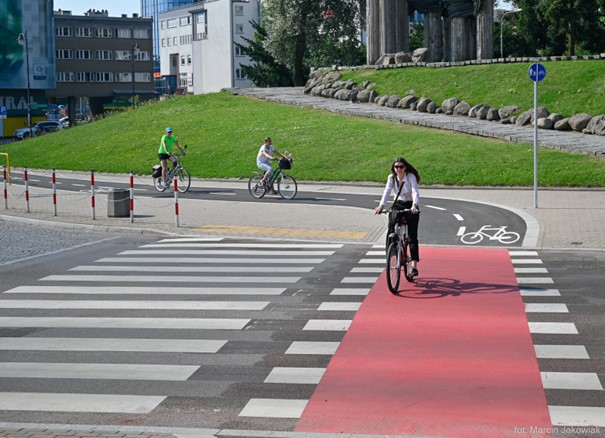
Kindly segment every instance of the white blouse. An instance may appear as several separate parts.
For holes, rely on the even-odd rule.
[[[417,206],[419,206],[419,195],[417,179],[415,175],[411,173],[406,173],[403,179],[403,187],[399,196],[394,202],[398,200],[407,201],[412,201]],[[387,203],[389,195],[393,192],[396,197],[400,185],[395,182],[395,176],[391,173],[387,179],[387,183],[380,202],[380,205],[384,207]]]

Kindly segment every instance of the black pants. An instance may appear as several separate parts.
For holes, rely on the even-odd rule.
[[[413,261],[419,261],[418,229],[419,221],[419,214],[405,213],[397,210],[411,209],[412,205],[412,201],[401,202],[403,201],[397,201],[393,207],[394,211],[390,213],[389,220],[387,238],[387,249],[390,242],[389,239],[389,235],[394,232],[395,223],[397,222],[402,223],[402,219],[404,216],[408,224],[408,233],[411,256]]]

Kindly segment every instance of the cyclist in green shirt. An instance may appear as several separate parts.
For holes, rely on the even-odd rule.
[[[176,145],[181,152],[181,155],[185,155],[184,150],[179,143],[176,137],[172,135],[172,128],[168,127],[165,131],[165,133],[162,137],[160,147],[158,153],[158,157],[162,166],[162,182],[165,188],[169,188],[169,184],[166,181],[166,175],[168,170],[167,165],[167,160],[170,159],[174,163],[176,162],[176,158],[172,156],[172,146]]]

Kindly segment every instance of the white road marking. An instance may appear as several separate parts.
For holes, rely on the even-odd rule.
[[[150,412],[165,400],[165,396],[144,396],[122,395],[92,394],[33,393],[32,393],[0,392],[0,410],[16,411],[77,412],[116,413],[146,414]]]
[[[110,318],[88,317],[0,317],[0,327],[21,328],[25,327],[30,328],[36,327],[53,328],[99,328],[144,329],[199,329],[226,330],[241,330],[251,321],[247,319],[195,318]]]
[[[550,359],[589,359],[589,355],[584,345],[534,345],[537,358]]]
[[[316,355],[333,355],[336,351],[340,344],[339,342],[331,342],[309,341],[293,341],[284,354],[293,354]]]
[[[274,367],[264,381],[264,383],[300,384],[318,384],[326,370],[325,368],[299,367]]]
[[[244,408],[239,414],[239,416],[250,417],[292,418],[300,418],[309,400],[287,399],[250,399]]]

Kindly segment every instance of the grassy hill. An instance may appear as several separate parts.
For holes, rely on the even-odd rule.
[[[256,170],[255,157],[265,136],[271,136],[278,150],[290,150],[296,157],[291,175],[302,181],[384,181],[393,158],[403,155],[420,170],[423,185],[533,186],[533,145],[520,144],[331,113],[265,102],[225,93],[183,96],[148,105],[98,121],[41,137],[4,146],[0,151],[9,153],[12,166],[25,166],[38,169],[93,170],[105,172],[149,174],[151,166],[156,164],[160,138],[166,126],[171,126],[182,144],[190,145],[183,163],[196,178],[247,178]],[[532,87],[525,70],[516,81],[504,84],[494,79],[505,65],[489,65],[456,72],[443,69],[405,69],[381,72],[349,72],[358,75],[374,74],[378,90],[390,90],[389,95],[412,88],[439,102],[438,89],[444,98],[453,96],[473,102],[516,104],[515,98],[504,101],[503,95],[523,97]],[[539,152],[541,186],[605,187],[605,161],[588,156],[543,149]],[[605,63],[584,61],[570,64],[580,66],[573,84],[577,90],[589,88],[579,80],[587,80],[605,68]],[[602,106],[604,79],[587,93],[576,93],[559,99],[568,108],[591,99],[592,95],[600,93]],[[443,91],[453,83],[467,86],[456,86],[455,93]],[[479,83],[484,83],[483,89],[462,92]],[[547,66],[549,77],[557,75]],[[553,105],[548,109],[564,112]],[[395,73],[407,76],[396,79]],[[486,78],[469,81],[469,77]],[[542,89],[549,87],[546,79]],[[419,75],[414,80],[409,74]]]

